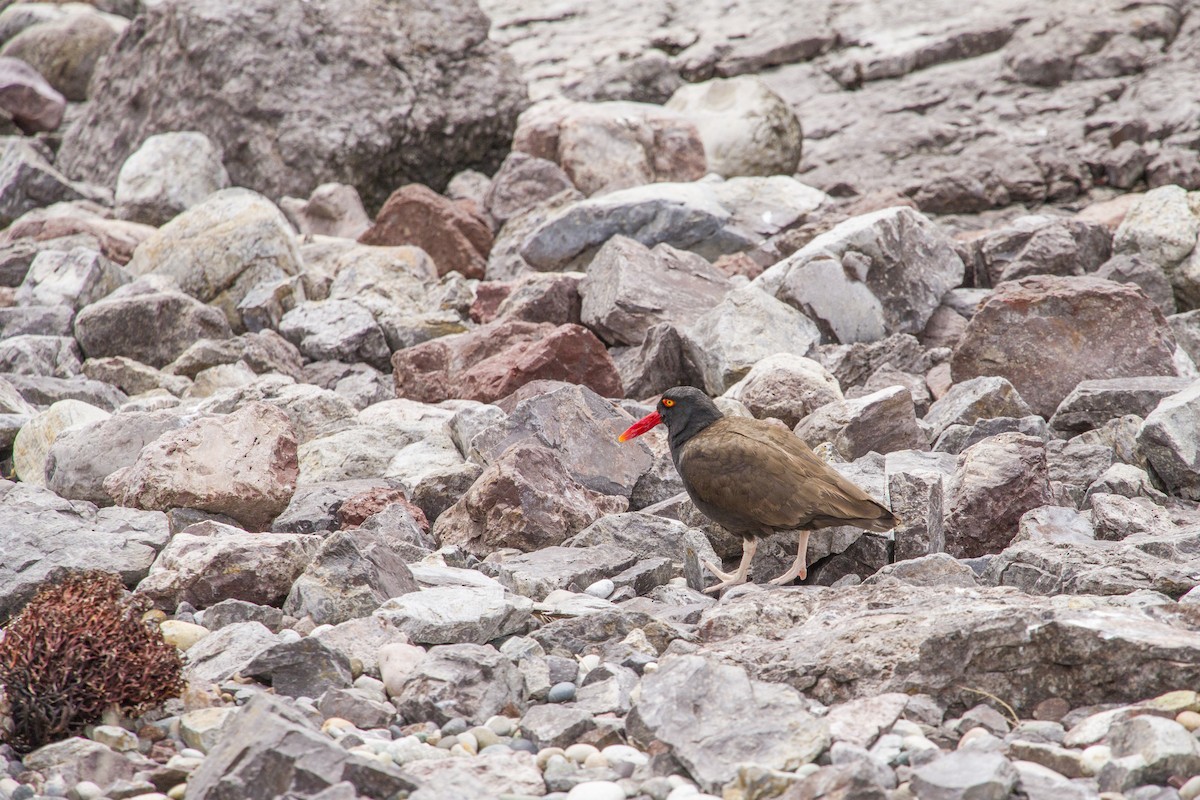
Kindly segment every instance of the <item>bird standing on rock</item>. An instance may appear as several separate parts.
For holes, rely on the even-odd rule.
[[[705,591],[713,592],[745,582],[760,537],[779,531],[800,530],[798,554],[790,570],[769,582],[778,586],[806,576],[806,555],[810,530],[849,524],[880,533],[898,524],[892,513],[820,459],[802,440],[786,429],[761,420],[723,415],[707,394],[690,387],[675,387],[662,394],[655,411],[630,426],[619,438],[623,443],[665,422],[673,462],[692,501],[701,512],[743,540],[743,555],[736,573],[725,573],[709,561],[703,564],[722,581]]]

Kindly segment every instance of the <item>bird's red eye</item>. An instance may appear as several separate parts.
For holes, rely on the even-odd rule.
[[[675,405],[675,401],[673,399],[665,398],[661,400],[663,406],[669,408],[673,407]]]

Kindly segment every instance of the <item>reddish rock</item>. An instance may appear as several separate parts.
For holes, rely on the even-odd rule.
[[[515,281],[509,294],[495,311],[498,317],[521,320],[528,322],[547,322],[555,324],[581,323],[581,300],[580,288],[581,276],[577,273],[529,273]]]
[[[569,178],[556,163],[514,150],[506,159],[492,180],[484,201],[487,210],[496,221],[501,224],[534,206],[549,199],[560,192],[574,188]]]
[[[1139,288],[1092,277],[1034,276],[999,285],[970,321],[952,357],[951,368],[955,383],[981,376],[1006,377],[1035,412],[1048,419],[1081,380],[1177,374],[1173,359],[1176,341],[1164,316]]]
[[[373,225],[358,238],[360,243],[380,246],[413,245],[421,248],[431,256],[437,266],[440,276],[455,270],[469,278],[483,278],[493,240],[490,228],[485,219],[462,203],[450,200],[421,184],[410,184],[393,192],[379,212]]]
[[[509,449],[481,475],[464,497],[440,515],[434,526],[435,537],[441,545],[457,545],[482,558],[502,547],[511,547],[527,552],[560,544],[604,515],[625,512],[629,503],[624,497],[610,496],[589,490],[572,478],[562,462],[552,450],[519,443]]]
[[[111,218],[112,210],[87,201],[60,203],[50,207],[35,209],[21,216],[0,234],[0,243],[13,242],[22,239],[44,241],[82,234],[95,238],[103,256],[123,266],[131,260],[134,250],[157,229],[145,224]]]
[[[66,106],[66,101],[62,94],[52,87],[38,71],[20,59],[0,56],[0,109],[10,116],[15,124],[28,134],[55,130],[61,123]]]
[[[443,337],[393,353],[392,361],[397,396],[430,403],[452,398],[462,398],[490,402],[505,397],[524,384],[540,379],[560,380],[587,386],[605,397],[622,397],[619,375],[603,344],[592,333],[580,326],[500,320],[491,324],[466,333]]]
[[[469,312],[472,320],[477,323],[484,324],[491,322],[496,318],[499,307],[513,290],[513,284],[507,282],[493,281],[486,281],[480,283],[476,289],[475,299],[472,304]]]
[[[400,505],[414,518],[423,531],[429,532],[429,523],[422,509],[407,500],[404,490],[397,488],[375,487],[349,497],[338,507],[337,516],[341,529],[354,528],[360,525],[368,518],[393,505]]]

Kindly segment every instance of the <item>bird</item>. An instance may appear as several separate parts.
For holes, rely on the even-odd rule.
[[[633,424],[617,438],[621,443],[641,435],[661,424],[666,425],[671,456],[688,496],[703,514],[743,540],[742,559],[736,571],[728,574],[707,560],[703,565],[721,581],[704,591],[712,593],[747,582],[748,569],[756,551],[758,538],[780,531],[799,531],[798,553],[792,567],[769,583],[780,586],[807,576],[806,561],[809,535],[812,530],[850,524],[869,531],[886,532],[899,522],[892,512],[826,463],[790,430],[769,422],[745,417],[725,416],[705,393],[693,387],[679,386],[662,393],[655,410]]]

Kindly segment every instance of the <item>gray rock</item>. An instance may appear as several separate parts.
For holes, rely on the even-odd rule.
[[[1156,473],[1171,491],[1190,499],[1200,499],[1200,452],[1195,445],[1197,426],[1197,415],[1200,411],[1200,381],[1193,383],[1187,388],[1163,399],[1146,418],[1138,434],[1138,446]]]
[[[1177,299],[1185,301],[1180,310],[1194,309],[1196,296],[1194,269],[1189,254],[1193,252],[1200,227],[1200,219],[1192,209],[1187,191],[1179,186],[1162,186],[1153,189],[1135,201],[1114,234],[1114,251],[1119,254],[1140,255],[1161,268],[1171,280]]]
[[[344,501],[355,495],[377,488],[397,488],[386,478],[366,478],[298,486],[285,510],[275,518],[271,528],[273,532],[288,533],[317,533],[337,530],[342,526],[337,513]]]
[[[397,185],[417,181],[440,188],[462,165],[496,167],[506,151],[517,115],[526,103],[525,91],[508,56],[487,40],[488,18],[467,3],[445,10],[445,17],[427,5],[406,13],[382,4],[369,12],[378,24],[363,30],[359,10],[334,1],[311,12],[274,16],[264,29],[259,6],[245,6],[232,16],[222,4],[198,7],[179,15],[157,9],[147,15],[136,37],[118,42],[97,72],[97,102],[71,129],[59,157],[65,171],[111,185],[121,163],[147,135],[170,129],[205,132],[223,151],[231,181],[271,196],[305,196],[320,183],[338,181],[359,187],[368,205],[375,208]],[[335,163],[322,157],[321,124],[296,111],[321,107],[362,133]],[[253,91],[225,86],[221,76],[255,73]],[[131,120],[110,111],[128,105],[138,95],[149,111]],[[200,71],[187,64],[186,54],[199,49],[216,55]],[[331,54],[328,64],[315,63],[299,55],[313,46]],[[335,53],[366,53],[358,67],[346,70]],[[403,98],[404,113],[371,100],[385,94]],[[275,133],[282,128],[297,132],[296,138],[279,142]],[[260,112],[246,115],[238,97]],[[271,38],[252,32],[273,30]],[[446,137],[447,125],[458,133]]]
[[[504,635],[524,633],[531,626],[532,602],[526,598],[509,593],[499,586],[482,587],[444,586],[425,589],[386,600],[373,615],[403,631],[413,642],[424,644],[451,644],[465,642],[483,644]]]
[[[180,376],[173,375],[125,357],[106,357],[86,360],[82,368],[83,374],[93,381],[109,385],[130,396],[145,393],[157,393],[156,390],[163,389],[176,396],[182,396],[191,385],[191,379]]]
[[[215,604],[204,610],[203,625],[210,630],[214,631],[235,623],[255,621],[261,623],[274,633],[278,633],[283,628],[283,613],[281,609],[234,599],[228,599]]]
[[[892,535],[894,542],[894,557],[897,562],[945,551],[945,542],[943,506],[945,495],[945,486],[949,475],[932,464],[908,465],[899,456],[887,463],[887,491],[890,507],[899,521]]]
[[[69,251],[53,250],[42,250],[33,260],[16,294],[16,303],[26,306],[48,306],[65,305],[75,311],[100,299],[131,279],[125,270],[96,251],[77,246]]]
[[[1081,381],[1062,402],[1050,420],[1050,426],[1057,432],[1075,434],[1101,427],[1111,419],[1131,414],[1144,418],[1159,405],[1160,401],[1187,388],[1192,382],[1191,378],[1168,376],[1147,376],[1143,377]]]
[[[1027,512],[1021,517],[1017,535],[1013,541],[1023,541],[1062,544],[1088,544],[1096,541],[1095,530],[1089,517],[1072,508],[1059,506],[1044,506]]]
[[[961,453],[955,474],[946,487],[944,528],[947,552],[956,557],[970,558],[1001,551],[1016,535],[1020,516],[1029,510],[1050,503],[1051,497],[1046,464],[1045,447],[1041,440],[1015,433],[1004,433],[982,441]]]
[[[616,437],[634,421],[633,417],[585,386],[566,386],[520,401],[505,420],[480,432],[471,441],[472,454],[478,454],[485,464],[494,463],[508,449],[518,444],[551,448],[572,478],[588,489],[608,495],[630,496],[639,478],[650,466],[650,449],[642,442],[619,443]]]
[[[1096,539],[1118,541],[1136,533],[1159,533],[1175,531],[1181,524],[1186,525],[1192,522],[1200,522],[1200,518],[1194,515],[1173,513],[1145,497],[1130,498],[1109,493],[1097,492],[1088,496]]]
[[[610,351],[620,375],[625,395],[632,398],[647,398],[656,396],[674,386],[703,384],[694,366],[688,359],[683,337],[676,327],[668,323],[663,323],[648,329],[642,343],[636,347],[614,348]]]
[[[885,454],[896,450],[923,449],[928,448],[928,439],[924,430],[918,425],[911,393],[903,386],[893,386],[856,399],[836,400],[818,408],[799,423],[795,430],[796,435],[812,448],[829,441],[839,456],[849,461],[873,451]]]
[[[441,725],[460,716],[469,723],[482,724],[490,717],[499,714],[509,715],[524,708],[521,676],[516,667],[492,647],[475,644],[453,644],[433,647],[417,665],[415,673],[406,681],[400,694],[393,698],[398,711],[408,720],[432,721]]]
[[[865,584],[879,583],[891,579],[917,586],[948,586],[971,587],[978,585],[974,572],[963,562],[944,553],[932,553],[884,566],[873,575],[863,580]]]
[[[222,163],[222,154],[208,137],[196,131],[184,131],[158,134],[147,138],[124,162],[117,176],[115,197],[120,217],[160,227],[180,213],[202,201],[211,194],[229,186],[229,177]]]
[[[968,244],[976,286],[994,286],[1002,282],[1037,274],[1074,275],[1096,272],[1111,254],[1112,235],[1108,228],[1098,223],[1050,215],[1030,215],[1017,218],[1009,225],[976,238]]]
[[[949,392],[931,405],[923,420],[932,428],[932,438],[937,439],[949,426],[959,424],[972,426],[981,421],[1000,417],[1023,418],[1033,413],[1011,383],[1006,378],[985,376],[957,382],[951,388]]]
[[[85,199],[99,199],[96,190],[74,182],[49,163],[44,154],[31,144],[19,138],[7,137],[0,151],[0,224],[6,227],[28,211],[61,202]]]
[[[765,357],[782,353],[805,356],[821,338],[818,328],[808,317],[752,285],[731,290],[720,303],[683,331],[685,354],[697,367],[707,392],[711,395],[720,395],[747,374],[753,365]]]
[[[743,379],[729,388],[723,396],[742,402],[755,418],[776,417],[793,428],[804,418],[825,404],[844,399],[835,378],[820,364],[810,359],[789,354],[779,354],[764,358],[755,364]]]
[[[325,539],[311,561],[292,586],[284,603],[283,611],[297,617],[309,616],[317,624],[337,624],[354,618],[368,616],[385,601],[417,590],[415,579],[403,560],[389,547],[387,539],[369,530],[337,531]]]
[[[524,735],[540,749],[548,747],[566,747],[579,741],[586,734],[596,727],[592,713],[582,708],[561,705],[553,704],[531,706],[521,719],[520,728]]]
[[[1167,317],[1176,313],[1176,304],[1171,284],[1161,266],[1140,255],[1116,255],[1100,266],[1094,273],[1097,277],[1119,283],[1134,284],[1140,287]]]
[[[165,372],[194,378],[199,372],[214,366],[242,361],[258,374],[274,372],[289,376],[299,381],[304,377],[302,357],[298,349],[273,330],[264,330],[253,333],[248,333],[229,339],[201,339],[192,344],[165,368]]]
[[[1020,787],[1030,800],[1094,800],[1098,795],[1088,788],[1070,780],[1058,771],[1029,759],[1012,761],[1017,772]],[[1066,753],[1074,752],[1056,748]],[[1022,752],[1022,756],[1030,754]],[[1014,754],[1014,758],[1021,757]]]
[[[60,336],[70,336],[72,331],[73,310],[63,306],[16,306],[0,309],[0,338],[25,334],[36,334]],[[0,285],[3,285],[2,275],[0,275]]]
[[[191,683],[202,686],[222,682],[246,668],[259,654],[284,641],[280,635],[272,632],[260,622],[249,621],[232,623],[212,632],[193,645],[186,653],[185,676]]]
[[[983,440],[1002,433],[1018,433],[1047,441],[1049,437],[1049,431],[1045,419],[1033,414],[1019,418],[1004,416],[978,420],[974,425],[956,424],[947,425],[932,447],[935,452],[950,454],[958,454]]]
[[[28,769],[36,770],[46,777],[56,777],[69,786],[74,786],[83,781],[89,781],[100,786],[107,786],[122,781],[129,781],[144,764],[133,755],[120,753],[102,743],[79,737],[72,737],[45,745],[24,756],[23,763],[29,763]]]
[[[717,791],[735,777],[739,763],[751,763],[773,768],[792,770],[815,759],[831,742],[827,725],[809,713],[803,697],[789,687],[753,680],[742,668],[688,655],[663,660],[658,670],[643,679],[641,691],[626,722],[632,742],[646,746],[655,739],[671,746],[673,755],[689,772],[705,792]],[[733,714],[743,721],[737,727],[726,724]]]
[[[498,566],[498,580],[516,594],[542,601],[552,590],[568,588],[573,584],[578,587],[586,587],[602,578],[611,578],[634,564],[638,558],[633,552],[614,544],[599,544],[591,546],[550,547],[504,559]]]
[[[155,367],[162,367],[174,360],[196,340],[204,338],[223,339],[233,335],[224,314],[182,293],[168,292],[149,292],[141,294],[112,295],[81,310],[75,319],[74,332],[85,357],[125,356]]]
[[[615,545],[628,550],[641,559],[667,558],[680,566],[687,561],[690,550],[701,560],[718,561],[718,557],[704,533],[674,520],[643,512],[606,515],[563,543],[564,547],[578,548],[599,545]]]
[[[850,219],[818,237],[756,279],[755,284],[813,318],[829,341],[844,343],[873,341],[895,333],[920,334],[946,291],[963,283],[964,265],[950,242],[926,217],[909,207],[894,207]]]
[[[387,370],[391,353],[383,331],[372,314],[359,303],[346,300],[306,301],[285,314],[278,325],[280,333],[299,348],[306,357],[315,360],[364,361],[381,370]]]
[[[3,482],[0,486],[0,513],[7,522],[0,531],[0,548],[6,555],[0,562],[0,620],[6,620],[28,601],[44,583],[70,571],[97,569],[120,575],[124,583],[132,586],[146,576],[159,551],[166,545],[170,537],[166,516],[160,512],[118,508],[96,509],[88,503],[70,503],[45,490],[28,485]]]
[[[353,683],[349,660],[345,656],[313,637],[307,637],[296,641],[284,642],[272,645],[254,656],[241,671],[244,676],[261,679],[273,688],[276,694],[292,697],[318,698],[330,689],[345,689]]]
[[[826,344],[817,346],[811,356],[834,376],[843,391],[864,383],[882,367],[886,364],[895,369],[915,374],[924,374],[932,366],[929,355],[916,337],[908,334],[894,334],[878,341],[847,344]]]
[[[1200,309],[1171,315],[1166,318],[1175,336],[1179,349],[1186,353],[1195,363],[1200,354]]]
[[[532,754],[517,752],[482,753],[472,758],[433,758],[409,762],[404,765],[404,772],[421,783],[421,788],[409,795],[411,800],[489,800],[499,793],[521,796],[534,796],[545,791],[545,784]]]
[[[418,785],[395,767],[382,765],[378,760],[349,752],[321,732],[299,712],[283,701],[266,694],[258,694],[245,705],[220,742],[188,778],[189,790],[197,799],[210,800],[234,795],[252,800],[265,800],[294,793],[309,796],[325,795],[321,790],[346,780],[359,796],[389,796],[398,792],[412,792]]]
[[[362,664],[363,673],[375,677],[380,677],[381,673],[380,665],[381,649],[390,644],[408,642],[405,634],[393,625],[375,616],[350,620],[329,628],[318,628],[312,635],[352,661],[356,660]]]
[[[0,372],[5,372],[35,376],[66,378],[78,376],[81,370],[81,352],[75,340],[69,337],[24,334],[10,337],[0,342]]]
[[[348,720],[360,729],[371,729],[386,728],[396,716],[395,708],[390,704],[377,699],[366,692],[353,688],[347,689],[333,688],[327,690],[320,698],[317,708],[326,718],[335,717]]]
[[[510,219],[565,191],[575,189],[570,179],[555,162],[514,150],[506,158],[488,185],[483,202],[483,208],[501,225]]]
[[[604,244],[588,266],[587,274],[578,287],[582,298],[581,320],[609,345],[640,345],[648,330],[656,324],[668,322],[680,327],[690,325],[702,314],[717,304],[731,287],[727,277],[700,256],[678,250],[666,244],[659,244],[652,250],[632,239],[616,235]]]
[[[360,197],[354,186],[334,182],[321,184],[314,189],[307,200],[290,197],[281,198],[280,207],[300,233],[356,239],[370,227],[371,221],[364,208]]]
[[[1129,464],[1115,463],[1110,466],[1086,487],[1081,507],[1088,508],[1092,503],[1093,497],[1098,494],[1118,495],[1128,498],[1149,498],[1157,502],[1167,501],[1167,496],[1156,487],[1156,482],[1147,470]]]
[[[1005,800],[1017,784],[1018,772],[1011,762],[999,754],[966,750],[961,750],[946,755],[916,770],[913,775],[912,788],[920,797],[932,800]]]
[[[1181,725],[1173,720],[1149,715],[1118,721],[1112,726],[1105,741],[1112,749],[1113,760],[1102,768],[1098,776],[1101,791],[1121,791],[1143,785],[1166,783],[1171,776],[1196,773],[1200,768],[1200,747],[1193,736]]]

